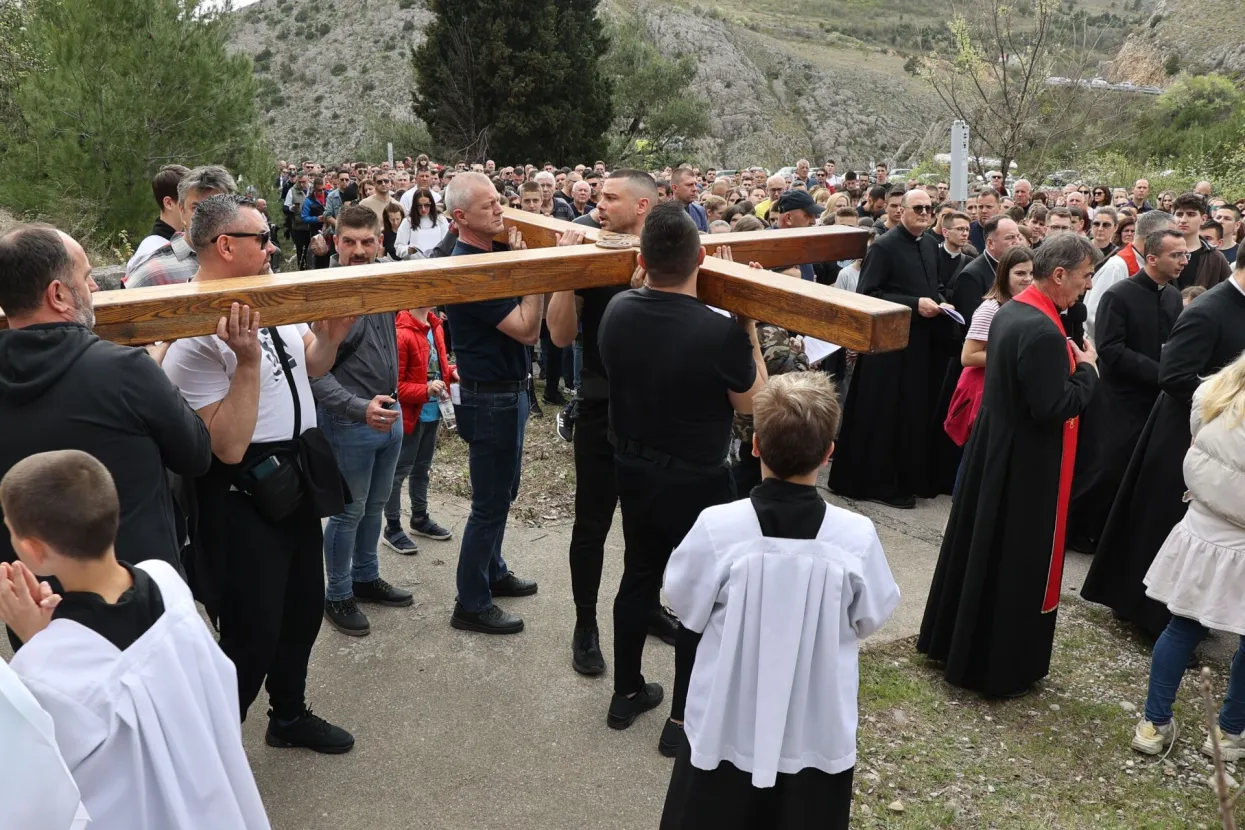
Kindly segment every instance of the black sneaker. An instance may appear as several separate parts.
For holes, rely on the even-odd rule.
[[[573,668],[580,674],[591,676],[599,675],[605,672],[606,667],[599,643],[599,630],[594,627],[575,627],[572,642],[572,658]]]
[[[662,702],[664,695],[662,685],[655,683],[646,683],[638,693],[629,698],[615,692],[612,698],[607,718],[608,727],[618,730],[626,729],[634,722],[637,716],[658,706]]]
[[[566,442],[570,443],[573,442],[573,437],[575,421],[574,406],[574,401],[573,401],[558,412],[556,418],[556,430],[559,437]]]
[[[674,758],[685,738],[683,725],[667,719],[660,737],[658,747],[660,754],[668,758]]]
[[[496,635],[517,634],[525,628],[522,619],[503,610],[494,604],[482,612],[467,612],[457,601],[451,619],[451,626],[456,629]]]
[[[536,595],[539,586],[536,581],[523,579],[511,572],[504,578],[491,584],[490,588],[493,597],[522,597]]]
[[[401,526],[394,528],[386,528],[381,536],[381,541],[385,546],[398,553],[405,555],[416,555],[419,551],[418,545],[405,533]]]
[[[344,634],[351,636],[364,636],[370,634],[370,624],[367,617],[360,611],[353,596],[341,601],[325,600],[324,616],[334,628]]]
[[[348,752],[354,747],[355,739],[348,731],[327,722],[307,708],[300,717],[291,723],[279,726],[270,709],[266,740],[269,746],[283,748],[301,747],[325,754],[340,754]]]
[[[669,645],[675,645],[677,632],[679,627],[679,620],[671,611],[663,606],[659,606],[650,616],[648,632],[650,636],[656,637]]]
[[[427,515],[421,518],[412,517],[410,526],[412,531],[417,535],[432,539],[441,541],[450,539],[452,535],[451,531],[441,526]]]
[[[405,607],[413,605],[413,596],[412,592],[394,587],[382,578],[367,582],[353,582],[352,589],[355,599],[366,602],[371,602],[392,607]]]

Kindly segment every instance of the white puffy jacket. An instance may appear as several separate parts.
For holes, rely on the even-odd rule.
[[[1192,498],[1208,511],[1240,528],[1245,534],[1245,420],[1230,427],[1227,418],[1221,415],[1203,426],[1201,419],[1201,404],[1204,383],[1195,393],[1192,404],[1191,427],[1194,438],[1193,443],[1183,462],[1184,480]]]

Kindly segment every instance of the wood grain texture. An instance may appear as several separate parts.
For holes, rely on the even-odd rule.
[[[325,270],[95,293],[96,331],[103,338],[130,345],[214,333],[219,319],[234,301],[260,309],[262,325],[275,325],[465,301],[500,298],[628,282],[633,270],[634,254],[630,251],[609,251],[586,245],[557,250],[545,249],[337,268]]]
[[[810,228],[773,230],[722,234],[700,234],[708,256],[716,256],[719,246],[730,245],[734,262],[746,264],[754,260],[766,268],[782,268],[805,263],[817,263],[860,258],[864,256],[869,232],[861,228],[842,226],[818,226]]]
[[[780,274],[754,269],[740,263],[708,257],[702,266],[698,283],[698,296],[706,303],[750,318],[772,323],[794,332],[819,338],[859,352],[874,353],[903,349],[907,344],[911,310],[905,306]]]
[[[515,208],[505,208],[503,219],[507,229],[514,226],[520,229],[528,248],[543,248],[556,246],[558,234],[570,227],[575,227],[584,233],[585,243],[592,243],[596,241],[599,230],[590,227],[573,225],[573,223],[540,214],[528,213]],[[508,237],[505,232],[496,237],[497,241],[506,242]]]

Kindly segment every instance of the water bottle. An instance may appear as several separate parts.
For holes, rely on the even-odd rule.
[[[452,431],[456,430],[456,420],[453,402],[451,401],[451,395],[448,394],[438,397],[438,403],[443,424],[447,430]]]

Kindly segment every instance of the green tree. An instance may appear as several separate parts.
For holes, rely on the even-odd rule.
[[[434,16],[426,30],[424,42],[411,53],[415,80],[414,111],[427,126],[433,139],[451,151],[451,156],[478,161],[491,157],[529,161],[591,159],[603,150],[603,135],[612,118],[611,88],[599,65],[608,46],[596,13],[598,0],[431,0],[429,6]]]
[[[1139,115],[1128,138],[1118,143],[1118,150],[1143,162],[1177,167],[1191,165],[1219,175],[1229,175],[1235,170],[1227,160],[1236,157],[1245,139],[1245,93],[1224,75],[1213,74],[1204,76],[1184,76],[1166,89],[1148,110]]]
[[[695,60],[688,54],[672,60],[661,55],[647,36],[645,27],[638,17],[626,17],[610,28],[611,48],[602,66],[613,84],[615,117],[609,137],[608,158],[616,165],[666,166],[686,157],[689,143],[709,134],[709,103],[690,92],[696,69]]]
[[[273,164],[264,144],[256,102],[257,84],[249,58],[227,53],[227,14],[204,8],[198,0],[59,0],[36,5],[26,24],[30,50],[46,58],[42,71],[30,73],[19,82],[12,98],[20,118],[0,123],[7,144],[0,159],[0,190],[8,206],[21,213],[42,216],[70,232],[102,241],[121,231],[138,232],[148,225],[154,208],[148,183],[153,172],[164,164],[224,164],[247,183],[265,185]]]

